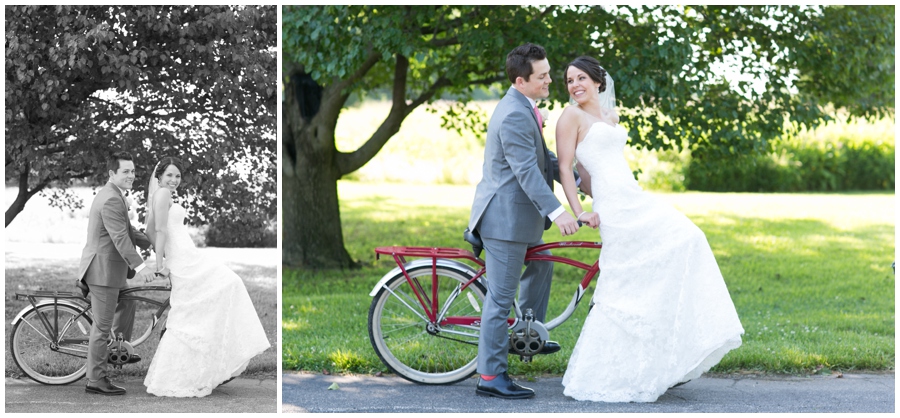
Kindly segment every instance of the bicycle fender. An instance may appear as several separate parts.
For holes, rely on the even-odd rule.
[[[55,301],[51,300],[42,300],[33,306],[29,304],[29,305],[22,309],[14,318],[11,323],[11,325],[15,325],[21,320],[25,313],[33,308],[37,308],[48,305],[53,305]],[[84,306],[66,300],[60,299],[55,302],[55,304],[68,306],[76,310],[84,309]],[[86,314],[89,315],[89,312]]]
[[[437,267],[455,268],[464,272],[471,278],[475,276],[476,272],[472,267],[464,263],[449,259],[438,258],[436,263]],[[373,298],[383,286],[393,277],[403,274],[399,266],[393,269],[384,275],[369,294]],[[423,266],[432,267],[432,259],[417,259],[404,265],[406,271]]]

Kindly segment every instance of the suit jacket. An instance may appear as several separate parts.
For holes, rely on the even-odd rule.
[[[89,217],[87,242],[83,250],[78,278],[88,284],[120,288],[126,287],[126,277],[131,278],[134,274],[133,269],[139,266],[144,261],[135,249],[135,243],[145,249],[150,247],[150,242],[144,233],[137,230],[130,224],[125,200],[118,188],[111,183],[107,183],[96,195],[91,205]]]
[[[482,179],[477,186],[468,228],[473,232],[477,229],[482,237],[510,241],[531,243],[540,239],[544,230],[549,228],[551,222],[545,217],[561,205],[552,190],[553,184],[552,162],[534,112],[527,98],[512,86],[495,108],[489,123],[485,149]]]

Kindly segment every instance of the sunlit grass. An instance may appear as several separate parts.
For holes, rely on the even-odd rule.
[[[755,370],[771,372],[811,373],[817,370],[892,370],[894,366],[894,276],[890,267],[894,259],[894,195],[886,193],[794,194],[703,193],[658,194],[683,212],[706,233],[745,329],[742,347],[728,354],[713,371]],[[363,373],[387,371],[369,344],[367,325],[371,289],[395,264],[390,260],[375,261],[374,247],[391,245],[465,247],[461,234],[467,224],[474,186],[374,184],[343,181],[339,183],[345,243],[350,254],[365,265],[361,270],[314,272],[284,269],[283,365],[285,369]],[[521,375],[562,374],[587,313],[587,300],[593,293],[592,287],[572,318],[551,333],[564,349],[558,354],[537,357],[530,365],[511,359],[511,373]],[[558,267],[554,280],[550,312],[560,312],[570,300],[581,272],[571,267]],[[598,254],[569,248],[558,253],[590,263]],[[585,227],[570,240],[597,241],[597,231]],[[544,234],[544,241],[562,240],[555,226]],[[334,361],[332,354],[338,352],[354,361]]]

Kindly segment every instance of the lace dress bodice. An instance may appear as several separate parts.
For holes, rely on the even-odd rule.
[[[617,196],[611,192],[617,190],[641,190],[623,156],[623,151],[628,139],[626,130],[620,125],[613,126],[603,122],[596,122],[590,128],[586,136],[576,148],[576,157],[591,175],[591,181],[592,192],[597,195],[595,203],[599,197],[601,204],[606,199]]]
[[[169,209],[167,223],[166,260],[167,265],[170,269],[177,270],[184,268],[189,264],[191,259],[196,259],[198,251],[190,235],[187,225],[185,225],[185,220],[187,212],[185,208],[177,203],[173,203]]]

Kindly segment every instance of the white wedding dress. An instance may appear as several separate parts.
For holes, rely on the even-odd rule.
[[[653,402],[671,386],[697,377],[719,362],[727,352],[740,346],[743,329],[710,247],[703,232],[686,217],[667,203],[644,191],[638,185],[623,155],[623,149],[628,138],[625,128],[600,122],[593,124],[584,140],[576,147],[576,157],[590,174],[594,209],[599,215],[603,247],[599,259],[600,271],[594,296],[594,305],[587,317],[563,378],[564,394],[579,400],[611,402]]]
[[[252,358],[270,347],[257,313],[241,279],[225,265],[205,256],[195,246],[184,223],[185,210],[180,204],[171,204],[167,224],[166,265],[170,270],[172,288],[166,330],[159,344],[144,382],[147,392],[159,396],[182,397],[202,397],[210,394],[214,388],[226,380],[243,372]]]

